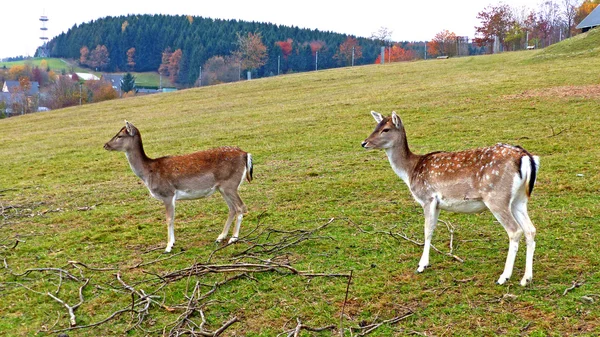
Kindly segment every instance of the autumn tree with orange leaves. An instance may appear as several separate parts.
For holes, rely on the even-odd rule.
[[[89,50],[86,45],[80,48],[80,57],[79,61],[81,65],[86,65],[88,61],[89,54]]]
[[[280,41],[276,42],[276,45],[281,49],[284,59],[287,59],[290,54],[292,53],[293,47],[293,40],[289,38],[285,41]]]
[[[403,62],[408,61],[415,60],[417,57],[416,53],[412,50],[407,50],[402,48],[399,44],[395,44],[390,48],[385,48],[385,54],[384,54],[386,62]],[[381,60],[381,55],[376,58],[375,64],[379,64]]]
[[[353,60],[354,62],[362,57],[362,49],[359,44],[357,39],[352,37],[348,37],[340,46],[338,52],[334,55],[334,59],[336,59],[340,65],[348,66],[353,65]]]
[[[237,34],[238,50],[233,53],[234,57],[240,60],[242,69],[253,71],[264,65],[268,61],[267,49],[262,40],[262,35],[258,32],[254,33],[248,33],[247,35]]]
[[[132,47],[132,48],[129,49],[126,54],[127,54],[127,64],[129,67],[131,71],[133,71],[135,67],[135,53],[136,49]]]
[[[178,48],[175,52],[171,52],[171,48],[168,48],[163,51],[161,64],[159,67],[158,72],[162,75],[168,77],[172,83],[176,83],[179,77],[182,55],[182,50]]]

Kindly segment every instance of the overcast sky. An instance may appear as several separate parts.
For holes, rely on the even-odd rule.
[[[428,41],[438,32],[446,29],[461,36],[474,37],[475,26],[479,24],[476,14],[490,4],[498,4],[500,1],[476,0],[391,0],[367,1],[287,0],[272,1],[262,0],[226,0],[218,1],[192,0],[140,1],[136,0],[64,1],[16,0],[2,0],[0,7],[0,23],[2,30],[0,41],[0,58],[22,55],[33,56],[36,49],[40,44],[41,28],[40,16],[45,15],[49,18],[47,25],[47,37],[52,38],[76,25],[107,16],[117,16],[131,14],[176,14],[272,23],[368,37],[382,26],[392,31],[394,41]],[[504,0],[503,2],[513,7],[537,9],[541,0]]]

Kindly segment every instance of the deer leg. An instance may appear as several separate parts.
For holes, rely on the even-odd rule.
[[[238,213],[238,209],[236,201],[236,195],[238,200],[241,202],[241,200],[237,194],[237,191],[232,192],[227,190],[219,189],[219,191],[222,195],[226,202],[228,206],[229,210],[228,218],[224,226],[222,233],[218,237],[216,241],[218,243],[222,242],[227,236],[234,219]],[[231,241],[230,239],[229,243],[233,242],[238,239],[236,235],[235,240]],[[241,219],[237,221],[241,222]]]
[[[174,229],[175,204],[175,198],[174,196],[169,199],[163,200],[166,208],[166,217],[168,228],[168,242],[165,251],[167,253],[171,252],[173,246],[175,242]]]
[[[248,211],[245,205],[236,190],[231,196],[231,199],[235,209],[237,217],[236,223],[233,234],[228,243],[232,243],[238,240],[240,228],[244,213]]]
[[[420,273],[424,271],[429,265],[429,255],[433,233],[437,223],[440,210],[437,207],[437,202],[433,201],[432,202],[423,206],[424,210],[425,219],[424,232],[425,237],[423,253],[418,266],[417,272]]]
[[[235,209],[231,208],[231,206],[229,206],[229,211],[228,218],[224,226],[222,233],[220,234],[216,240],[216,243],[221,243],[227,236],[231,225],[236,214]]]
[[[526,262],[525,273],[520,283],[523,287],[527,284],[532,281],[533,273],[533,259],[535,247],[535,240],[536,230],[529,217],[527,211],[527,198],[513,203],[512,211],[515,218],[521,227],[525,235],[527,248],[526,249]]]
[[[509,247],[504,270],[497,282],[500,285],[504,284],[512,275],[515,260],[518,249],[520,239],[523,233],[523,231],[517,221],[508,207],[504,208],[486,204],[492,213],[505,229],[509,238]]]

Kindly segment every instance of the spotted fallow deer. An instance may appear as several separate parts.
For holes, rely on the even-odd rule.
[[[210,196],[216,191],[220,192],[224,198],[229,208],[229,215],[222,232],[215,241],[220,242],[227,237],[232,222],[236,219],[235,229],[229,243],[237,242],[243,215],[248,210],[237,192],[244,179],[252,180],[253,167],[251,154],[247,153],[236,147],[223,147],[177,156],[168,156],[152,159],[145,154],[139,130],[132,124],[126,121],[126,125],[109,141],[103,146],[107,150],[124,152],[132,170],[144,183],[153,197],[163,202],[166,209],[166,217],[168,225],[168,241],[165,252],[170,252],[175,242],[174,231],[175,205],[176,200],[185,199],[197,199]]]
[[[503,144],[457,152],[434,152],[423,155],[413,154],[409,148],[404,127],[400,117],[394,111],[389,118],[373,111],[371,113],[377,123],[375,130],[361,145],[367,149],[384,149],[393,170],[407,185],[414,198],[424,209],[425,221],[424,232],[425,236],[424,249],[416,272],[422,273],[429,264],[429,253],[433,231],[437,223],[440,210],[462,213],[477,213],[489,209],[506,230],[509,237],[509,248],[504,270],[497,282],[502,285],[511,277],[520,238],[525,234],[527,248],[525,273],[520,283],[523,286],[532,281],[536,230],[527,214],[527,203],[535,184],[537,171],[539,167],[539,159],[520,147]]]

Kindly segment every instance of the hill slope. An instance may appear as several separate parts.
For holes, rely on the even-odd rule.
[[[79,288],[85,301],[75,312],[79,327],[100,322],[120,310],[141,310],[148,302],[138,293],[154,294],[147,312],[115,314],[108,323],[69,332],[69,336],[102,335],[151,335],[192,329],[189,320],[200,326],[204,312],[205,329],[214,330],[235,317],[240,321],[227,328],[226,335],[271,336],[294,329],[299,322],[312,327],[337,326],[344,311],[343,326],[357,334],[363,325],[405,316],[395,324],[383,324],[372,335],[389,336],[415,332],[430,335],[571,335],[598,335],[600,310],[594,303],[600,283],[596,233],[600,231],[600,173],[598,81],[595,58],[533,60],[540,51],[487,56],[329,70],[121,100],[0,120],[0,203],[2,207],[0,254],[6,267],[1,274],[0,329],[22,337],[41,331],[69,328],[67,310],[47,292],[73,305],[79,301]],[[365,152],[359,144],[374,128],[371,109],[388,115],[394,109],[403,117],[412,151],[454,150],[505,142],[521,145],[542,158],[538,182],[528,208],[538,230],[533,286],[524,289],[517,285],[524,266],[524,247],[519,251],[514,276],[507,287],[493,285],[503,266],[509,240],[490,214],[458,215],[442,212],[440,219],[453,227],[453,236],[441,222],[433,240],[440,252],[451,252],[466,262],[432,252],[432,267],[422,274],[414,274],[422,248],[399,236],[422,241],[423,214],[402,182],[394,175],[382,152]],[[177,154],[223,145],[237,145],[253,154],[256,180],[241,187],[241,194],[250,211],[242,225],[242,242],[216,250],[213,242],[227,217],[222,197],[177,203],[174,255],[161,255],[167,236],[163,208],[134,176],[122,154],[105,152],[101,146],[123,126],[125,118],[141,129],[149,157]],[[242,262],[260,264],[266,261],[288,264],[297,270],[331,274],[354,272],[346,299],[347,278],[299,276],[282,267],[278,271],[213,273],[173,278],[166,276],[198,263],[224,265]],[[117,270],[122,281],[139,291],[132,295],[116,277]],[[568,292],[574,281],[582,285]]]

